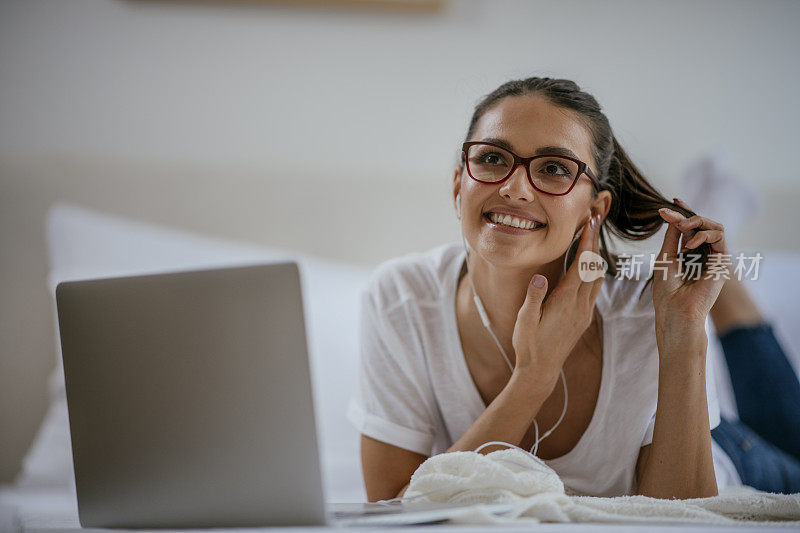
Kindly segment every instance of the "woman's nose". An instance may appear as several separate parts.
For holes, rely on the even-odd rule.
[[[507,179],[502,185],[500,189],[500,194],[510,199],[530,201],[533,199],[535,191],[528,178],[527,169],[522,165],[518,165]]]

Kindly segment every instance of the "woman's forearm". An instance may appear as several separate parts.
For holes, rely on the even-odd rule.
[[[447,451],[470,451],[487,442],[498,441],[519,445],[542,405],[554,388],[556,381],[549,379],[545,381],[522,373],[515,372],[505,387],[472,425]],[[487,453],[499,448],[492,446],[486,448]]]
[[[652,444],[647,462],[643,467],[639,479],[638,493],[656,498],[697,498],[718,495],[711,451],[711,440],[708,413],[705,371],[707,340],[704,329],[684,330],[675,342],[659,337],[659,375],[657,409]]]
[[[487,442],[496,441],[519,445],[542,405],[554,388],[555,380],[543,380],[542,376],[532,376],[528,373],[515,371],[505,387],[470,427],[446,452],[465,451],[472,451]],[[410,484],[406,484],[396,496],[403,497]],[[487,453],[500,448],[495,446],[487,446],[483,451]]]

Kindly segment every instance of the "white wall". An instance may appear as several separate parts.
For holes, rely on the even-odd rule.
[[[167,2],[142,0],[0,1],[0,295],[0,481],[11,479],[44,411],[46,375],[52,366],[51,300],[43,285],[46,272],[42,219],[49,203],[63,198],[121,214],[215,235],[297,248],[368,265],[458,235],[447,196],[452,164],[475,102],[509,78],[543,75],[572,78],[594,94],[603,105],[622,144],[666,196],[680,195],[678,176],[692,158],[711,149],[727,149],[734,167],[764,191],[768,208],[741,238],[748,249],[800,248],[800,232],[793,232],[800,189],[795,161],[800,139],[800,107],[795,99],[800,81],[800,3],[788,1],[582,1],[449,1],[435,14],[346,7],[293,7],[284,3]]]
[[[732,151],[734,166],[760,183],[797,187],[795,153],[800,141],[800,105],[795,104],[800,80],[800,3],[789,1],[583,1],[452,1],[438,14],[405,14],[382,10],[292,8],[285,5],[225,5],[112,0],[43,1],[4,1],[0,12],[0,154],[53,154],[305,169],[308,173],[370,175],[377,179],[445,179],[475,100],[509,78],[540,74],[572,78],[594,94],[604,106],[623,144],[656,182],[671,183],[691,157],[715,146]]]

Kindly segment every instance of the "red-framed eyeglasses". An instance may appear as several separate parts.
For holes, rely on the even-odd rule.
[[[493,184],[504,182],[512,174],[519,165],[523,165],[526,170],[529,182],[538,191],[548,195],[559,196],[568,194],[574,187],[581,175],[585,174],[599,191],[600,183],[586,163],[575,158],[558,154],[545,154],[528,157],[520,157],[506,148],[492,142],[470,141],[462,145],[462,160],[465,164],[469,176],[478,182]]]

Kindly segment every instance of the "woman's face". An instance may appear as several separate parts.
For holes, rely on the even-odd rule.
[[[547,264],[563,256],[576,233],[591,215],[599,213],[604,218],[610,206],[610,194],[603,190],[597,199],[592,198],[592,183],[584,173],[569,193],[562,196],[552,196],[536,191],[528,180],[526,170],[522,165],[518,166],[509,178],[502,183],[488,184],[474,181],[462,165],[455,173],[454,194],[461,194],[461,218],[462,230],[471,248],[488,261],[498,266],[530,267]],[[576,158],[586,163],[597,175],[597,167],[591,155],[592,142],[588,131],[573,112],[556,106],[540,97],[516,96],[505,98],[488,110],[481,118],[470,141],[504,142],[520,157],[534,156],[537,149],[547,147],[558,147],[571,150]],[[545,225],[527,230],[504,228],[489,221],[489,212],[504,207],[521,211]]]

